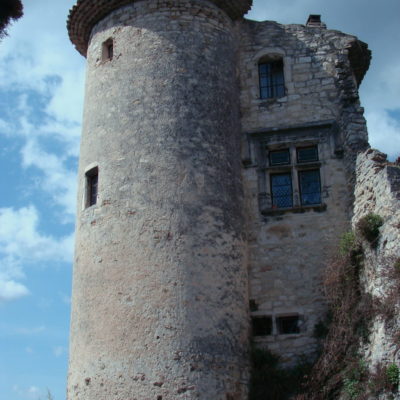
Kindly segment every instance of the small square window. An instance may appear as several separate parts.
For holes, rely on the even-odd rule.
[[[96,204],[97,203],[98,189],[98,168],[96,167],[86,173],[86,207],[89,207]]]
[[[300,316],[297,315],[293,316],[287,316],[277,317],[276,320],[278,332],[280,334],[296,334],[300,333],[299,321],[299,317]]]
[[[303,205],[313,205],[321,203],[321,193],[320,174],[319,170],[308,170],[304,171],[300,171],[298,172],[301,203]]]
[[[111,38],[104,42],[103,41],[102,50],[102,61],[109,61],[113,59],[113,51],[114,53],[113,44],[113,38],[112,40]]]
[[[300,163],[305,163],[309,162],[318,161],[318,150],[317,146],[309,146],[311,147],[297,148],[297,162]]]
[[[292,180],[291,173],[284,173],[280,174],[271,174],[270,178],[271,180],[271,188],[272,206],[275,208],[287,208],[293,206],[292,185]]]
[[[271,335],[272,333],[272,318],[270,317],[252,317],[252,327],[253,335],[256,336],[264,336]]]
[[[271,166],[282,165],[286,165],[290,164],[290,154],[288,149],[283,150],[270,151],[269,154],[269,158],[270,164]]]

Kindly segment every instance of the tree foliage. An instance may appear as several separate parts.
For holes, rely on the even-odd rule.
[[[23,5],[21,0],[1,0],[0,9],[0,37],[6,35],[6,29],[11,22],[11,21],[19,19],[23,14]]]

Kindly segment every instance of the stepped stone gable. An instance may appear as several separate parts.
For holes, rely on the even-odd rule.
[[[322,278],[326,262],[336,250],[339,236],[350,228],[357,155],[368,147],[366,126],[357,91],[370,62],[370,51],[356,37],[328,29],[317,20],[311,25],[283,25],[272,21],[256,22],[241,18],[251,5],[251,0],[179,0],[105,1],[79,0],[67,19],[70,38],[80,53],[86,57],[88,65],[79,173],[77,226],[72,307],[68,400],[153,399],[247,400],[248,394],[250,341],[275,351],[288,366],[302,356],[315,357],[318,344],[313,332],[327,310],[322,289]]]

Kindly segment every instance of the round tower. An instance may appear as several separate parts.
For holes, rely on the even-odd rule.
[[[180,399],[245,400],[247,396],[248,305],[240,162],[240,130],[238,86],[236,76],[236,43],[233,22],[249,9],[251,0],[80,0],[71,11],[68,22],[69,34],[78,51],[87,57],[86,93],[80,156],[77,223],[72,308],[68,400],[173,400]]]

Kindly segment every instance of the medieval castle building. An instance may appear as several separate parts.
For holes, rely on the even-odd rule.
[[[87,60],[86,93],[80,158],[76,250],[74,272],[68,400],[171,400],[175,399],[246,400],[249,375],[249,339],[281,355],[286,364],[303,355],[313,358],[317,346],[313,328],[327,311],[320,280],[327,261],[337,247],[338,237],[351,226],[357,154],[368,148],[366,126],[357,91],[370,63],[370,50],[355,37],[326,28],[318,15],[311,15],[305,25],[283,25],[271,21],[257,22],[244,19],[252,0],[78,0],[68,18],[68,30],[72,43]]]

